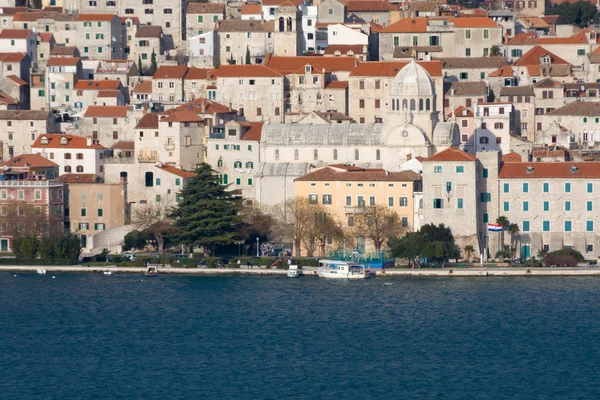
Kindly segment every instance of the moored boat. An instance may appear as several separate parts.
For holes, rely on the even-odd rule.
[[[294,278],[296,278],[302,275],[303,274],[303,270],[297,265],[290,265],[287,272],[287,277]]]
[[[40,268],[35,271],[39,274],[45,274],[47,273],[46,269]]]
[[[345,261],[329,260],[319,260],[319,266],[317,270],[319,277],[334,279],[367,279],[370,275],[365,266],[360,264],[352,264]]]
[[[147,266],[145,274],[146,276],[151,277],[158,276],[159,274],[158,268],[155,266],[150,266]]]

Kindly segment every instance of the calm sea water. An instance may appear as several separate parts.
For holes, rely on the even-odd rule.
[[[359,282],[338,282],[306,277],[299,279],[255,277],[156,277],[59,274],[52,276],[0,274],[0,399],[492,399],[600,399],[599,376],[600,300],[600,278],[478,278],[376,279]]]

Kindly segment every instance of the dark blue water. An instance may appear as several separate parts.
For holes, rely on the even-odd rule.
[[[0,274],[0,399],[440,399],[600,399],[599,376],[600,300],[600,278],[515,278],[375,279],[362,282],[338,282],[306,277],[299,279],[252,277],[170,277],[147,278],[138,276],[64,275],[51,276]]]

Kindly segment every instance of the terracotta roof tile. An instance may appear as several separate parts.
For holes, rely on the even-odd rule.
[[[6,78],[12,81],[17,84],[17,85],[22,86],[28,85],[28,83],[15,75],[8,75],[10,76],[6,76]]]
[[[532,86],[508,86],[506,87],[501,87],[500,92],[500,96],[533,96],[535,95]]]
[[[80,58],[78,57],[50,57],[47,62],[47,66],[76,66],[79,62],[80,64]]]
[[[580,32],[568,37],[553,37],[545,36],[539,37],[534,33],[528,33],[522,32],[511,39],[508,43],[508,45],[549,45],[572,44],[589,44],[588,40],[584,32]]]
[[[489,74],[489,77],[511,77],[511,79],[514,75],[514,71],[510,65],[506,65],[501,67],[497,70]]]
[[[383,169],[370,169],[357,167],[351,168],[341,165],[333,165],[321,168],[295,179],[296,182],[317,181],[377,181],[408,182],[421,180],[421,176],[413,171],[392,172],[388,172]]]
[[[188,66],[166,66],[162,65],[164,66],[159,66],[152,79],[183,79],[188,71]]]
[[[152,82],[150,81],[141,81],[143,82],[138,82],[134,87],[132,92],[135,93],[142,93],[151,94],[152,92]]]
[[[426,159],[423,161],[432,162],[455,161],[467,161],[465,162],[473,161],[477,161],[476,156],[465,152],[457,148],[451,147],[445,150],[441,151]]]
[[[84,115],[84,117],[88,118],[92,117],[103,118],[126,118],[128,114],[130,107],[128,106],[101,106],[93,105],[88,107]]]
[[[356,58],[343,56],[341,57],[304,56],[293,57],[282,56],[272,56],[271,58],[267,57],[265,65],[274,70],[284,74],[296,73],[301,70],[302,74],[306,65],[311,65],[327,71],[327,72],[346,71],[352,71],[355,67],[357,62]]]
[[[70,184],[83,183],[87,184],[96,183],[103,183],[103,178],[96,174],[86,173],[71,173],[67,174],[60,175],[57,179],[61,180],[63,183]]]
[[[79,14],[77,18],[78,21],[112,21],[116,16],[118,19],[118,16],[114,14]]]
[[[121,82],[118,80],[79,80],[74,87],[75,90],[118,90],[121,86]]]
[[[504,57],[458,57],[456,58],[444,58],[441,60],[443,69],[452,69],[461,68],[459,69],[472,68],[480,69],[487,68],[493,68],[497,69],[508,64]]]
[[[288,2],[292,4],[292,5],[299,6],[302,4],[303,0],[263,0],[262,2],[263,6],[281,6]]]
[[[514,65],[519,66],[540,65],[540,59],[546,56],[549,56],[552,64],[566,64],[571,65],[568,62],[542,47],[538,46],[535,46],[528,51],[515,62]]]
[[[1,9],[1,13],[4,15],[13,15],[13,16],[20,12],[22,13],[25,12],[25,13],[29,12],[29,11],[28,7],[0,7]]]
[[[135,129],[158,129],[159,124],[158,126],[159,115],[156,113],[146,113],[140,120],[136,126]]]
[[[112,148],[112,149],[119,150],[134,150],[135,148],[135,142],[131,141],[119,141],[113,145]]]
[[[210,80],[214,79],[214,75],[215,69],[208,69],[196,68],[192,67],[188,69],[188,73],[186,75],[184,79],[187,80],[205,80],[209,79]]]
[[[520,162],[503,163],[498,177],[501,179],[593,179],[600,179],[600,162]]]
[[[21,62],[27,55],[24,53],[16,52],[14,53],[0,53],[0,61],[5,62]]]
[[[0,110],[0,120],[47,120],[50,118],[50,114],[48,111],[36,110]]]
[[[100,90],[97,95],[98,98],[113,98],[118,97],[123,93],[119,90]]]
[[[241,140],[257,141],[261,141],[262,130],[264,123],[265,122],[250,122],[250,128],[245,132],[241,138]]]
[[[386,11],[399,10],[398,6],[393,4],[387,0],[355,0],[347,2],[347,12],[357,12],[380,11]]]
[[[52,56],[67,56],[74,57],[78,54],[78,50],[76,46],[74,46],[54,45],[56,46],[53,46],[50,52],[51,57]]]
[[[215,71],[215,75],[217,78],[236,77],[283,77],[280,73],[264,65],[222,65],[217,69]]]
[[[81,136],[66,134],[51,134],[47,133],[45,134],[40,134],[32,145],[32,148],[87,148],[104,149],[104,146],[100,145],[97,141],[92,140],[92,144],[88,146],[87,142],[88,138]],[[48,139],[48,144],[42,144],[43,138]],[[63,140],[64,137],[66,140],[66,144],[62,144]]]
[[[6,93],[4,91],[0,90],[0,104],[7,105],[17,105],[20,103],[16,99],[10,96]]]
[[[367,46],[365,45],[328,45],[324,53],[326,55],[333,55],[337,52],[339,52],[343,55],[348,55],[349,51],[356,55],[366,54]]]
[[[487,96],[487,86],[485,82],[480,81],[478,82],[453,82],[449,84],[445,84],[444,89],[445,95],[450,96]]]
[[[250,20],[245,20],[231,19],[227,20],[218,21],[218,25],[216,28],[217,32],[274,32],[274,21]]]
[[[50,42],[52,39],[53,38],[53,34],[50,32],[38,32],[37,35],[39,37],[41,42]]]
[[[5,162],[0,163],[0,166],[15,167],[37,167],[41,168],[48,167],[58,167],[58,164],[54,163],[54,162],[47,159],[39,154],[22,154],[11,159]]]
[[[0,33],[0,39],[26,39],[31,35],[32,31],[29,29],[3,29]]]
[[[515,152],[511,152],[502,156],[502,162],[506,163],[511,162],[522,162],[522,157],[516,153]]]
[[[487,27],[491,28],[500,26],[497,23],[490,19],[485,17],[439,17],[433,18],[419,17],[417,18],[404,18],[384,29],[383,32],[390,33],[415,32],[419,32],[426,33],[428,25],[433,25],[427,21],[445,20],[457,27],[466,28]]]
[[[345,89],[349,86],[349,82],[347,81],[331,81],[326,85],[325,89]]]
[[[259,4],[243,4],[241,10],[241,14],[244,15],[261,15],[262,13],[262,6]]]
[[[175,175],[184,178],[191,178],[195,176],[195,173],[187,171],[162,163],[161,162],[162,166],[155,165],[155,167],[160,169],[164,171]]]
[[[452,112],[448,115],[450,116],[454,115],[456,117],[474,117],[474,115],[473,111],[463,106],[460,106],[455,109],[453,113]]]
[[[231,109],[228,107],[219,103],[202,98],[198,98],[191,101],[176,108],[178,110],[189,110],[194,112],[197,114],[217,114],[232,113],[236,113],[236,111]]]
[[[224,13],[225,9],[225,3],[199,3],[195,2],[193,3],[189,3],[187,7],[187,14],[220,14]]]
[[[581,102],[577,101],[568,104],[551,112],[545,115],[552,116],[570,116],[593,117],[600,117],[600,102]]]
[[[137,28],[136,32],[135,37],[140,38],[159,38],[161,37],[163,33],[162,26],[154,25],[142,25]]]
[[[358,64],[350,74],[350,76],[383,76],[392,77],[397,75],[402,68],[409,64],[409,61],[374,61],[372,62],[359,62]],[[442,65],[440,61],[417,61],[418,64],[424,68],[432,77],[440,77],[443,75],[442,70]]]
[[[185,122],[200,122],[204,120],[198,116],[198,115],[191,111],[185,110],[174,110],[168,115],[160,119],[159,122],[174,122],[178,123]]]

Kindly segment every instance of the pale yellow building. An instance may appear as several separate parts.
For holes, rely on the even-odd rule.
[[[413,230],[422,206],[420,201],[422,190],[421,176],[413,171],[391,172],[381,169],[370,169],[340,164],[315,169],[303,176],[295,180],[295,187],[296,197],[309,198],[309,203],[322,205],[329,213],[340,221],[344,230],[349,231],[354,226],[357,215],[364,213],[371,207],[384,205],[396,212],[403,227],[408,230]],[[372,244],[366,242],[365,238],[357,237],[357,248],[372,248]]]

